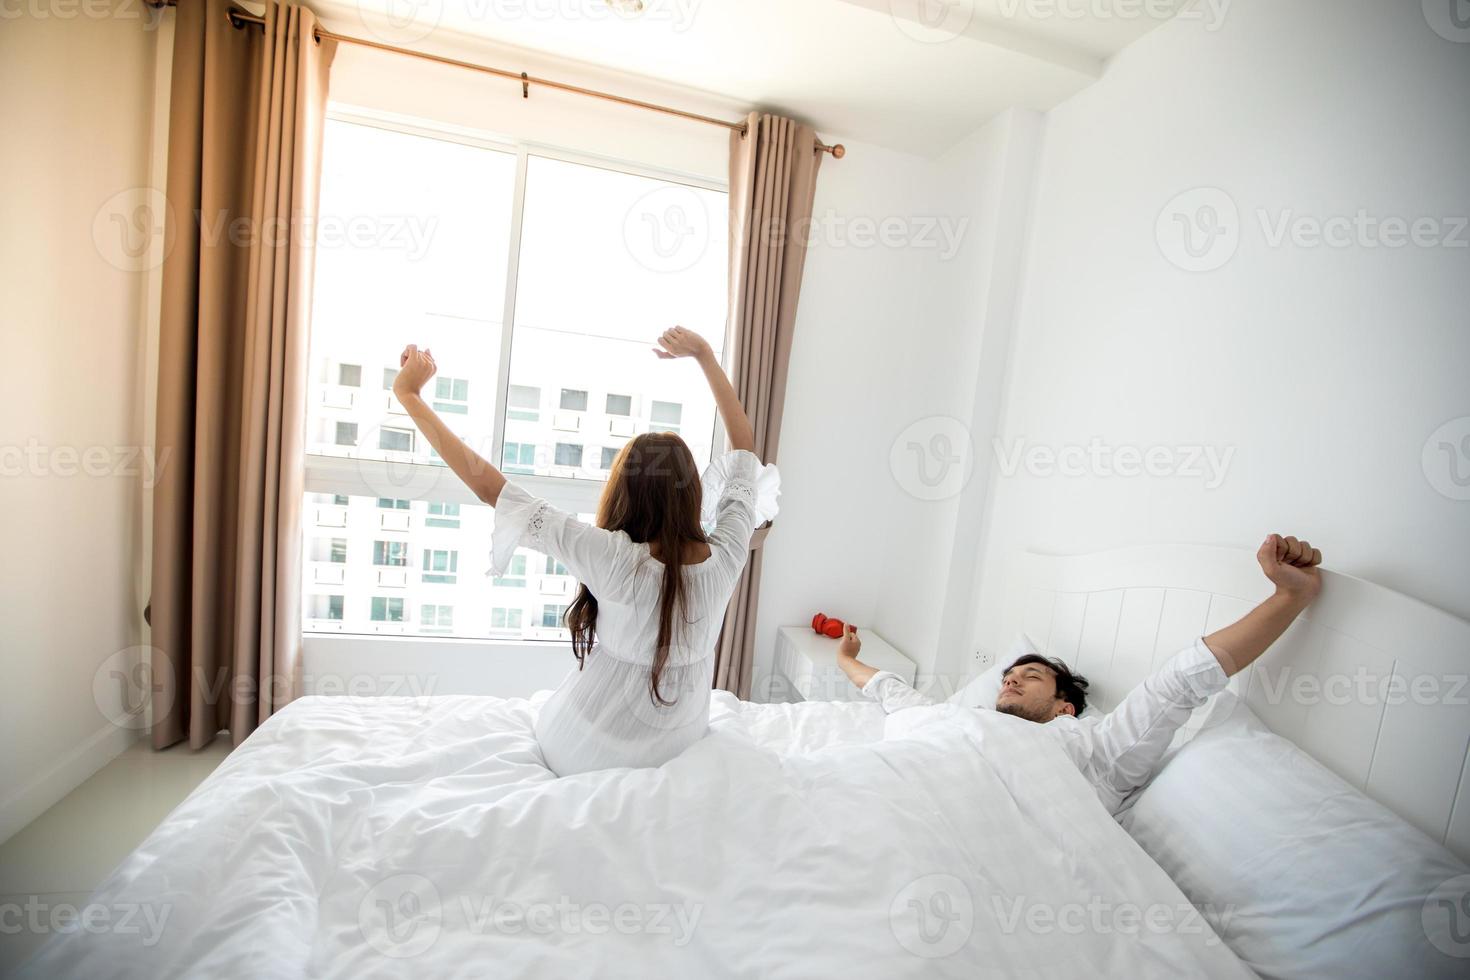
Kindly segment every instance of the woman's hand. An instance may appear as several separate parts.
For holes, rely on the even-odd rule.
[[[421,352],[415,345],[408,345],[400,356],[400,369],[393,382],[393,391],[401,403],[407,396],[418,396],[424,386],[436,373],[437,367],[431,353],[427,348]]]
[[[698,334],[681,326],[677,326],[664,332],[658,339],[659,347],[653,350],[660,359],[672,359],[684,357],[692,357],[700,359],[713,356],[712,348],[708,342]]]

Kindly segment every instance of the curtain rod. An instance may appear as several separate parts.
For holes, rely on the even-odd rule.
[[[351,36],[341,35],[318,26],[314,30],[315,39],[327,38],[341,43],[352,44],[488,74],[521,82],[523,97],[529,97],[529,86],[534,84],[727,128],[745,134],[747,127],[745,122],[733,122],[540,77],[446,57]],[[264,18],[237,7],[229,9],[230,21],[237,29],[249,24],[264,26]],[[829,153],[836,159],[841,159],[846,151],[842,144],[827,145],[816,140],[816,151]],[[173,6],[172,0],[146,0],[150,6]]]

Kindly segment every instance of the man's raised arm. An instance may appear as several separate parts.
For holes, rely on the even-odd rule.
[[[897,675],[887,671],[881,671],[858,660],[857,655],[862,647],[854,627],[846,626],[837,650],[837,662],[850,681],[866,695],[879,701],[887,714],[908,707],[932,705],[933,701],[902,681]]]

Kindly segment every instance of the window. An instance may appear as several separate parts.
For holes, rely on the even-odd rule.
[[[651,406],[651,422],[662,431],[669,431],[678,433],[682,417],[682,404],[678,403],[654,400]]]
[[[490,629],[495,630],[507,630],[518,631],[522,628],[523,608],[494,607],[491,611]]]
[[[311,595],[308,600],[307,611],[307,618],[340,622],[343,618],[344,595]]]
[[[371,600],[371,620],[375,622],[384,622],[399,623],[403,622],[404,599],[400,597],[392,597],[374,596]]]
[[[538,421],[540,417],[540,388],[521,385],[510,385],[508,393],[507,418],[522,421]]]
[[[542,628],[562,628],[567,605],[550,604],[543,606],[541,624]]]
[[[460,414],[468,414],[468,393],[469,381],[465,379],[439,376],[435,378],[435,399],[432,404],[436,411]]]
[[[313,538],[311,544],[311,555],[310,560],[322,562],[343,563],[347,562],[347,540],[343,538]]]
[[[531,443],[522,443],[506,442],[503,457],[503,467],[507,473],[522,474],[529,474],[534,473],[536,450],[536,445]]]
[[[413,451],[415,439],[415,432],[411,430],[384,427],[379,430],[379,450],[409,453]]]
[[[523,588],[526,584],[526,574],[527,564],[525,554],[516,553],[510,560],[505,575],[495,578],[494,586],[501,587]]]
[[[355,231],[317,250],[311,321],[306,472],[312,495],[311,534],[348,541],[344,562],[316,562],[303,575],[303,601],[325,591],[344,593],[342,620],[307,627],[358,632],[453,631],[455,635],[548,637],[542,604],[528,596],[547,558],[528,548],[496,585],[506,612],[495,627],[495,602],[483,602],[485,561],[495,513],[461,492],[391,392],[404,342],[431,347],[442,371],[424,395],[479,455],[500,463],[534,493],[581,513],[594,512],[605,476],[603,443],[620,443],[648,427],[654,397],[678,408],[676,425],[702,467],[709,457],[718,418],[701,373],[674,368],[648,353],[648,324],[683,322],[706,334],[723,357],[727,264],[726,194],[718,185],[641,166],[589,161],[484,134],[467,136],[418,122],[352,117],[333,107],[325,126],[319,215],[353,217]],[[389,620],[388,598],[403,600],[399,618]],[[452,628],[440,625],[440,606],[453,608]],[[317,504],[318,491],[340,506]],[[371,618],[376,596],[384,618]],[[563,586],[570,577],[544,577]]]
[[[373,564],[379,566],[402,567],[407,565],[408,546],[407,542],[387,541],[374,541]]]
[[[610,470],[620,450],[615,447],[603,447],[601,450],[601,464],[600,468],[605,471]]]
[[[441,528],[457,528],[461,527],[460,514],[460,505],[453,503],[432,502],[428,504],[428,516],[425,521],[426,526]]]
[[[420,627],[423,632],[450,632],[453,628],[453,615],[454,609],[452,605],[434,604],[425,604],[420,606]]]
[[[381,497],[377,499],[377,506],[381,509],[388,509],[409,510],[411,506],[411,501],[400,498],[383,498]]]
[[[454,584],[457,580],[458,552],[450,550],[425,550],[423,558],[423,579],[424,583],[443,584]]]
[[[548,555],[545,564],[545,574],[550,575],[558,575],[563,576],[569,574],[565,566],[559,561]]]

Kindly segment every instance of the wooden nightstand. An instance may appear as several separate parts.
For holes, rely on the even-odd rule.
[[[814,700],[848,701],[866,700],[858,688],[849,681],[836,662],[838,640],[819,635],[808,626],[787,626],[779,628],[774,658],[774,675],[769,698],[772,702]],[[914,684],[916,665],[874,632],[860,627],[859,634],[862,644],[859,660],[878,669],[891,671],[909,684]]]

